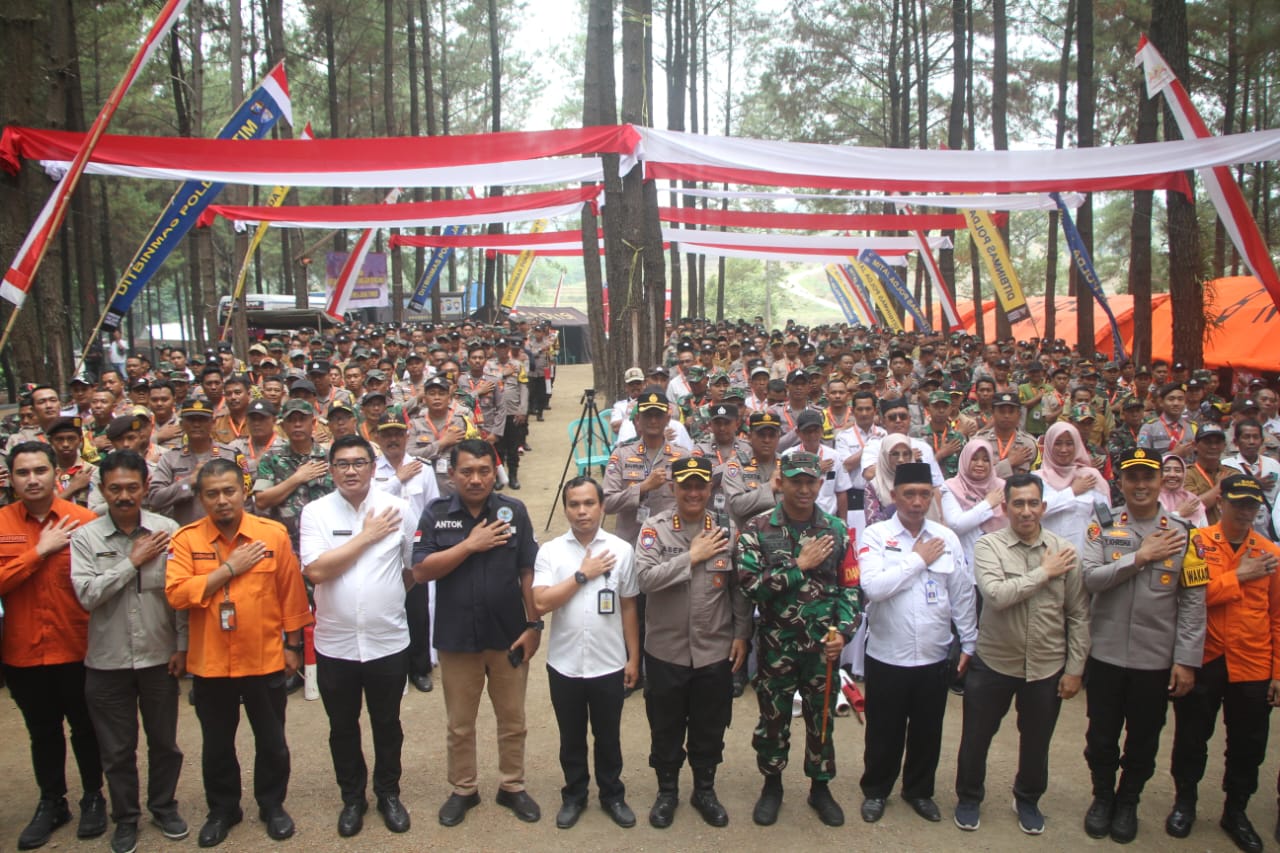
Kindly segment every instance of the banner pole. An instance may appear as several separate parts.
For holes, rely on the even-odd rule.
[[[0,351],[2,351],[10,336],[16,323],[16,319],[21,306],[14,305],[6,325],[0,338]]]

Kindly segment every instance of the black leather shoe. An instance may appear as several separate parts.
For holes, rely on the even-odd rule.
[[[337,826],[339,837],[348,838],[356,835],[363,829],[363,816],[367,810],[367,801],[362,801],[345,804],[339,815]]]
[[[508,486],[513,490],[520,490],[521,486],[520,482],[516,479],[513,478],[509,480]]]
[[[66,800],[60,797],[58,800],[40,800],[30,822],[20,835],[18,841],[18,850],[29,850],[43,846],[49,839],[54,831],[69,822],[72,816]]]
[[[753,810],[752,817],[754,823],[761,826],[770,826],[776,822],[783,798],[783,792],[781,783],[772,785],[767,779]]]
[[[624,800],[617,800],[615,801],[602,803],[602,808],[619,827],[626,828],[633,828],[636,824],[636,817],[633,811]]]
[[[941,822],[941,813],[933,798],[922,797],[920,798],[906,798],[906,801],[919,816],[930,822]]]
[[[116,825],[109,847],[111,853],[135,853],[137,846],[137,827],[135,823],[127,822],[121,822]]]
[[[564,801],[556,816],[555,821],[557,828],[562,829],[568,829],[573,827],[577,822],[586,807],[585,802],[575,801]]]
[[[79,803],[81,812],[77,830],[77,837],[83,839],[95,838],[105,833],[108,825],[105,800],[100,792],[95,792],[86,795]]]
[[[866,797],[863,802],[860,809],[861,818],[868,823],[874,823],[880,820],[883,816],[885,809],[886,802],[884,798],[874,797]]]
[[[727,826],[729,819],[727,811],[719,801],[713,788],[696,789],[691,796],[690,804],[702,817],[707,824],[714,827],[722,827]]]
[[[1194,804],[1176,801],[1165,822],[1165,829],[1168,835],[1179,839],[1188,837],[1196,818],[1196,810]]]
[[[1114,807],[1110,827],[1110,836],[1113,841],[1123,844],[1133,841],[1136,836],[1138,827],[1137,805],[1132,803],[1116,803]]]
[[[1231,809],[1224,812],[1220,821],[1220,826],[1231,838],[1237,847],[1246,853],[1260,853],[1263,849],[1263,844],[1244,811],[1239,809]]]
[[[198,838],[198,846],[202,848],[209,848],[221,844],[226,838],[231,828],[242,821],[242,815],[230,817],[210,815],[201,829]]]
[[[678,791],[659,791],[649,814],[649,822],[651,826],[662,829],[670,827],[673,821],[674,815],[679,803]]]
[[[383,797],[378,799],[377,808],[382,817],[388,830],[397,834],[406,832],[410,829],[411,823],[409,812],[397,795]]]
[[[478,792],[465,796],[453,792],[441,807],[438,816],[440,824],[447,827],[455,826],[461,823],[465,817],[467,811],[480,804],[480,798]]]
[[[293,820],[281,805],[259,811],[259,816],[265,825],[269,837],[277,841],[285,840],[293,835],[295,831],[295,825]]]
[[[832,827],[844,826],[845,817],[842,809],[832,796],[826,783],[813,783],[807,801],[809,806],[815,810],[823,824]]]
[[[529,823],[539,822],[541,816],[540,807],[526,791],[511,792],[500,789],[495,800],[497,804],[509,809],[522,821]]]
[[[1084,819],[1084,827],[1086,834],[1093,838],[1098,839],[1106,837],[1110,832],[1114,807],[1113,800],[1103,797],[1094,797]]]
[[[432,692],[434,688],[433,676],[431,673],[410,676],[410,681],[418,691],[426,693]]]

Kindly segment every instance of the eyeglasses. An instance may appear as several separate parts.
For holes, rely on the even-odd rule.
[[[363,459],[345,460],[335,460],[332,465],[336,470],[343,471],[351,470],[360,471],[372,464],[369,459]]]
[[[910,417],[909,413],[903,412],[895,412],[893,413],[889,413],[884,415],[885,420],[894,421],[906,420]]]

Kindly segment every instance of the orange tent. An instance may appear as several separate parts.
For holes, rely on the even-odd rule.
[[[1204,360],[1206,367],[1246,368],[1258,371],[1280,371],[1280,354],[1275,341],[1280,340],[1280,320],[1276,306],[1258,279],[1251,276],[1237,276],[1218,279],[1205,283],[1205,308],[1206,322]],[[1153,306],[1153,329],[1152,358],[1172,359],[1172,308],[1167,300]]]
[[[1077,303],[1075,298],[1063,296],[1055,299],[1056,314],[1055,337],[1066,341],[1068,347],[1077,344]],[[1031,311],[1031,317],[1013,326],[1013,337],[1020,339],[1044,336],[1046,297],[1027,297],[1027,304]],[[1132,352],[1133,324],[1133,297],[1126,294],[1108,296],[1108,302],[1116,316],[1121,336],[1125,343],[1126,351]],[[1103,310],[1095,302],[1093,308],[1095,336],[1094,344],[1096,351],[1111,353],[1113,348],[1109,322]],[[974,333],[976,326],[972,300],[959,302],[957,306],[959,319],[969,333]],[[992,298],[983,302],[985,327],[988,334],[994,329],[996,304]],[[1168,294],[1160,294],[1153,297],[1153,312],[1169,301]]]

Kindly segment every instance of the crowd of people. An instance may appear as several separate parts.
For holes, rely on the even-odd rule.
[[[751,740],[763,782],[751,819],[770,826],[781,812],[793,717],[803,718],[807,804],[826,826],[845,823],[831,786],[838,696],[866,691],[860,818],[881,821],[894,791],[922,819],[942,820],[934,789],[949,689],[964,696],[953,821],[962,831],[979,829],[989,747],[1014,700],[1020,742],[1013,796],[1020,830],[1041,834],[1050,745],[1061,703],[1085,689],[1092,802],[1082,821],[1088,835],[1128,843],[1138,834],[1138,808],[1171,703],[1175,722],[1168,835],[1188,836],[1219,711],[1228,734],[1221,827],[1241,850],[1263,849],[1246,811],[1266,748],[1270,708],[1280,702],[1280,587],[1275,505],[1280,485],[1280,398],[1265,378],[1231,377],[1178,364],[1083,357],[1059,340],[980,342],[968,336],[901,333],[839,325],[771,330],[756,322],[670,324],[662,363],[623,371],[624,396],[607,411],[615,441],[600,479],[574,477],[557,496],[569,531],[540,545],[518,491],[520,460],[553,392],[556,332],[511,318],[505,326],[355,326],[263,338],[239,361],[225,344],[192,361],[183,347],[128,352],[59,388],[27,387],[4,453],[0,539],[3,674],[29,731],[39,803],[18,847],[39,848],[74,817],[67,801],[65,719],[80,776],[79,837],[106,834],[117,853],[136,849],[142,812],[136,755],[139,711],[149,753],[146,811],[165,837],[187,837],[174,797],[183,758],[176,739],[180,678],[191,676],[207,811],[198,844],[217,846],[244,817],[235,736],[243,709],[255,734],[254,799],[269,837],[289,838],[287,702],[311,645],[340,801],[338,835],[362,831],[371,776],[360,742],[362,708],[373,736],[372,798],[389,831],[408,832],[411,814],[400,798],[403,690],[433,691],[436,664],[443,672],[449,792],[437,820],[455,827],[480,800],[475,721],[485,691],[497,717],[498,803],[527,823],[542,818],[524,777],[526,682],[543,636],[564,781],[555,825],[570,829],[587,806],[593,768],[600,804],[618,826],[635,826],[622,778],[621,717],[627,696],[642,690],[658,792],[647,818],[658,829],[674,823],[684,763],[692,770],[691,807],[712,827],[730,822],[714,786],[734,701],[751,685],[759,711]]]

